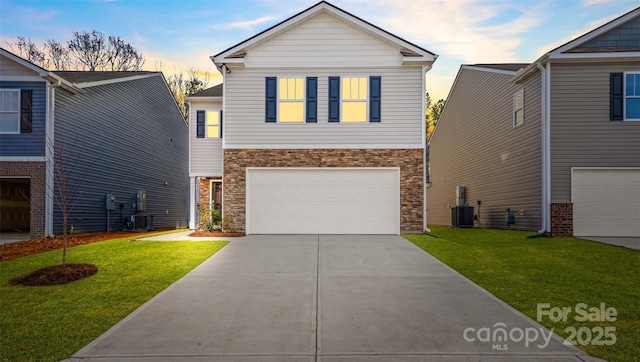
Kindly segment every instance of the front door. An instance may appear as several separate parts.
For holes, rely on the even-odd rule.
[[[222,212],[222,182],[220,181],[213,181],[211,182],[210,193],[210,201],[211,207],[217,210],[217,211]]]

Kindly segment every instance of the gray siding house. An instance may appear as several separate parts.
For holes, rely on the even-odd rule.
[[[403,231],[423,231],[425,227],[424,197],[425,151],[424,93],[426,76],[437,56],[421,47],[396,36],[327,2],[322,1],[270,28],[211,57],[224,78],[221,97],[201,94],[190,97],[190,127],[192,194],[190,227],[195,227],[196,206],[214,198],[195,191],[203,179],[216,184],[222,179],[222,211],[233,217],[235,228],[248,234],[372,234],[376,233],[397,234]]]
[[[637,237],[640,233],[640,35],[640,7],[598,28],[549,52],[531,64],[474,65],[461,67],[439,121],[430,140],[430,167],[431,185],[428,189],[428,218],[431,225],[451,225],[451,207],[456,206],[456,186],[466,186],[466,204],[474,207],[475,227],[507,228],[505,208],[514,211],[517,229],[534,230],[555,235]]]
[[[0,130],[0,172],[2,229],[29,230],[31,237],[51,236],[62,232],[61,212],[56,200],[60,185],[58,168],[63,164],[57,154],[64,146],[63,159],[71,208],[68,224],[76,232],[110,231],[122,229],[173,228],[187,225],[188,211],[188,174],[187,170],[188,148],[188,127],[180,113],[161,73],[155,72],[52,72],[42,69],[3,49],[0,55],[0,90],[4,95],[19,94],[17,102],[22,104],[20,132],[8,129]],[[3,126],[11,123],[3,119]]]

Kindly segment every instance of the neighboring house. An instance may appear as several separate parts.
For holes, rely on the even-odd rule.
[[[189,109],[189,164],[190,192],[190,204],[189,225],[190,229],[196,229],[198,225],[199,213],[200,209],[208,210],[215,209],[222,212],[222,174],[223,170],[222,163],[222,130],[223,104],[222,99],[223,85],[221,84],[192,94],[187,98]]]
[[[451,225],[451,207],[456,206],[456,186],[466,186],[466,202],[475,208],[476,227],[507,228],[505,208],[513,210],[517,221],[512,227],[560,235],[640,237],[640,35],[640,7],[610,22],[547,53],[531,64],[493,64],[461,66],[440,119],[430,140],[430,174],[431,185],[428,189],[428,218],[431,225]]]
[[[323,1],[260,33],[212,57],[213,61],[224,76],[222,100],[215,95],[207,103],[198,103],[195,96],[190,97],[191,161],[192,172],[191,215],[196,213],[196,177],[222,177],[222,211],[233,217],[235,229],[251,234],[288,233],[340,234],[357,233],[376,233],[397,234],[403,231],[423,231],[425,227],[424,199],[425,135],[424,108],[425,76],[438,56]],[[215,138],[215,124],[209,122],[211,113],[222,109],[218,131],[222,140]],[[208,156],[210,164],[200,165],[200,153],[206,142],[212,151]],[[210,129],[203,130],[206,139],[197,139],[198,124],[214,127],[213,137],[207,138]]]
[[[59,192],[58,173],[53,169],[61,165],[51,151],[65,144],[65,177],[69,179],[67,195],[76,198],[68,222],[75,232],[118,230],[122,228],[124,218],[133,219],[133,225],[124,225],[135,229],[186,226],[188,214],[187,192],[188,126],[182,117],[161,73],[157,72],[87,72],[47,71],[5,50],[0,48],[0,92],[2,99],[0,130],[0,228],[29,230],[32,238],[62,233],[61,212],[53,196]],[[75,145],[79,158],[69,153]],[[114,196],[110,205],[107,201],[107,194]]]

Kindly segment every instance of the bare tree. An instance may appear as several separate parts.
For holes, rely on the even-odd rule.
[[[186,101],[186,97],[206,88],[209,82],[210,76],[207,72],[204,76],[200,76],[201,72],[199,70],[191,68],[193,69],[189,69],[188,74],[185,76],[182,70],[168,77],[167,80],[168,85],[184,118],[187,119],[188,115],[188,105]]]
[[[18,35],[16,42],[8,43],[13,52],[32,63],[42,67],[46,66],[45,54],[39,48],[30,38],[26,38]]]
[[[145,61],[143,56],[130,44],[126,42],[118,36],[111,36],[105,37],[100,31],[92,30],[91,32],[83,31],[73,32],[72,39],[63,44],[50,38],[40,46],[28,38],[18,36],[14,42],[7,42],[13,52],[25,59],[47,70],[50,66],[57,70],[119,71],[138,71],[142,69]]]
[[[65,70],[70,69],[71,61],[68,48],[63,44],[56,41],[57,40],[49,39],[44,42],[44,52],[46,56],[49,61],[49,65],[55,70]]]
[[[83,142],[78,135],[71,137],[65,124],[61,119],[56,118],[55,141],[44,132],[39,132],[40,140],[44,143],[46,156],[45,161],[47,173],[53,173],[53,185],[47,184],[46,193],[53,196],[54,202],[61,209],[62,234],[63,238],[62,259],[62,269],[67,267],[67,242],[69,227],[68,222],[69,216],[83,195],[80,188],[86,177],[88,171],[96,163],[95,159],[83,165],[79,162],[85,154],[83,150]],[[33,119],[40,121],[41,127],[45,127],[44,123],[36,117],[22,116],[24,121],[32,128],[34,127]],[[32,103],[27,106],[32,110]],[[23,195],[28,199],[29,195]],[[47,210],[53,213],[55,218],[55,212]]]
[[[73,32],[73,38],[67,42],[67,46],[72,57],[78,62],[77,67],[79,67],[83,70],[94,71],[103,69],[106,64],[106,43],[103,34],[100,32],[94,30],[91,32]]]
[[[119,37],[113,36],[108,36],[106,53],[107,57],[106,62],[111,71],[129,71],[141,69],[145,61],[141,54],[138,53],[130,44],[126,43]]]

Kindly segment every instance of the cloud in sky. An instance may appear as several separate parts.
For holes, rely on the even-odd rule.
[[[474,0],[436,1],[412,1],[380,0],[375,4],[384,11],[375,15],[372,21],[393,32],[400,33],[418,43],[439,53],[466,63],[499,62],[513,62],[518,61],[516,53],[524,34],[545,20],[544,3],[535,5],[501,2],[485,2]]]
[[[242,29],[251,30],[257,26],[266,23],[272,22],[276,18],[272,16],[263,16],[252,20],[240,21],[233,22],[219,25],[218,27],[224,28],[225,27],[234,28],[238,28]]]

